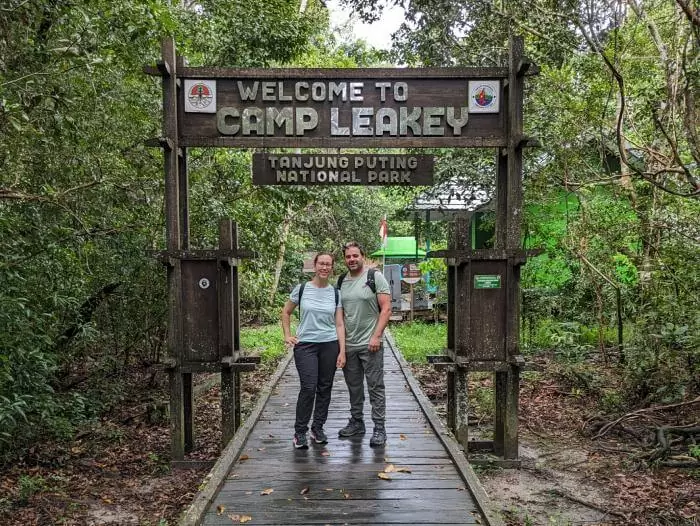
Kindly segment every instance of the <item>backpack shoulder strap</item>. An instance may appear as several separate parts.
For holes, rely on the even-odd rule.
[[[300,309],[301,307],[301,299],[307,282],[302,282],[300,285],[298,299],[298,303]]]
[[[376,268],[371,268],[369,269],[368,270],[367,279],[367,283],[370,288],[372,292],[376,294],[376,289],[375,274],[377,270]]]
[[[339,305],[340,306],[339,300],[339,296],[340,296],[338,287],[334,287],[335,301],[336,309]]]
[[[339,276],[336,284],[336,288],[339,290],[342,288],[342,284],[347,275],[347,272],[344,272]]]

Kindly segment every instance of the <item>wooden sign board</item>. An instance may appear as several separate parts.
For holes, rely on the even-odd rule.
[[[422,274],[420,270],[416,264],[412,263],[408,264],[404,264],[401,268],[401,279],[405,282],[409,284],[413,284],[418,283],[421,279]]]
[[[402,186],[431,185],[433,180],[434,158],[429,155],[369,154],[285,154],[255,153],[253,157],[252,170],[253,185],[357,185],[376,186],[387,185]]]
[[[310,69],[246,69],[180,68],[177,75],[183,81],[178,108],[179,145],[186,146],[331,148],[405,147],[507,147],[506,122],[503,99],[503,80],[507,78],[508,70],[504,68]]]

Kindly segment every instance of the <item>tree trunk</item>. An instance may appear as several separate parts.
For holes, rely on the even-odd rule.
[[[291,204],[288,204],[284,219],[281,226],[280,237],[280,243],[277,261],[275,265],[273,281],[268,297],[268,305],[272,306],[275,296],[278,287],[282,269],[284,262],[286,250],[286,243],[293,218],[293,209]]]

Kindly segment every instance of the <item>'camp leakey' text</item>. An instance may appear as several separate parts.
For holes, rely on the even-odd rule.
[[[243,103],[241,107],[223,106],[216,111],[217,127],[220,134],[230,136],[275,136],[281,133],[285,136],[302,136],[318,127],[320,122],[326,122],[330,129],[322,132],[331,136],[444,136],[449,128],[454,136],[459,136],[468,121],[468,106],[409,106],[409,88],[407,82],[299,81],[294,82],[278,81],[238,81],[234,84]],[[381,106],[362,106],[369,89],[373,92],[371,99],[380,101]],[[319,119],[319,111],[329,111],[329,119]],[[331,103],[330,107],[320,108],[319,104]],[[381,105],[390,101],[395,107]],[[272,103],[278,106],[269,106],[264,103]],[[343,110],[337,105],[344,105]]]

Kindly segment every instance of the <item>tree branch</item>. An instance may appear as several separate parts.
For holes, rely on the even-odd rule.
[[[692,25],[700,27],[700,17],[697,11],[693,11],[693,10],[690,4],[690,0],[684,1],[686,0],[676,0],[676,2],[680,7]]]

